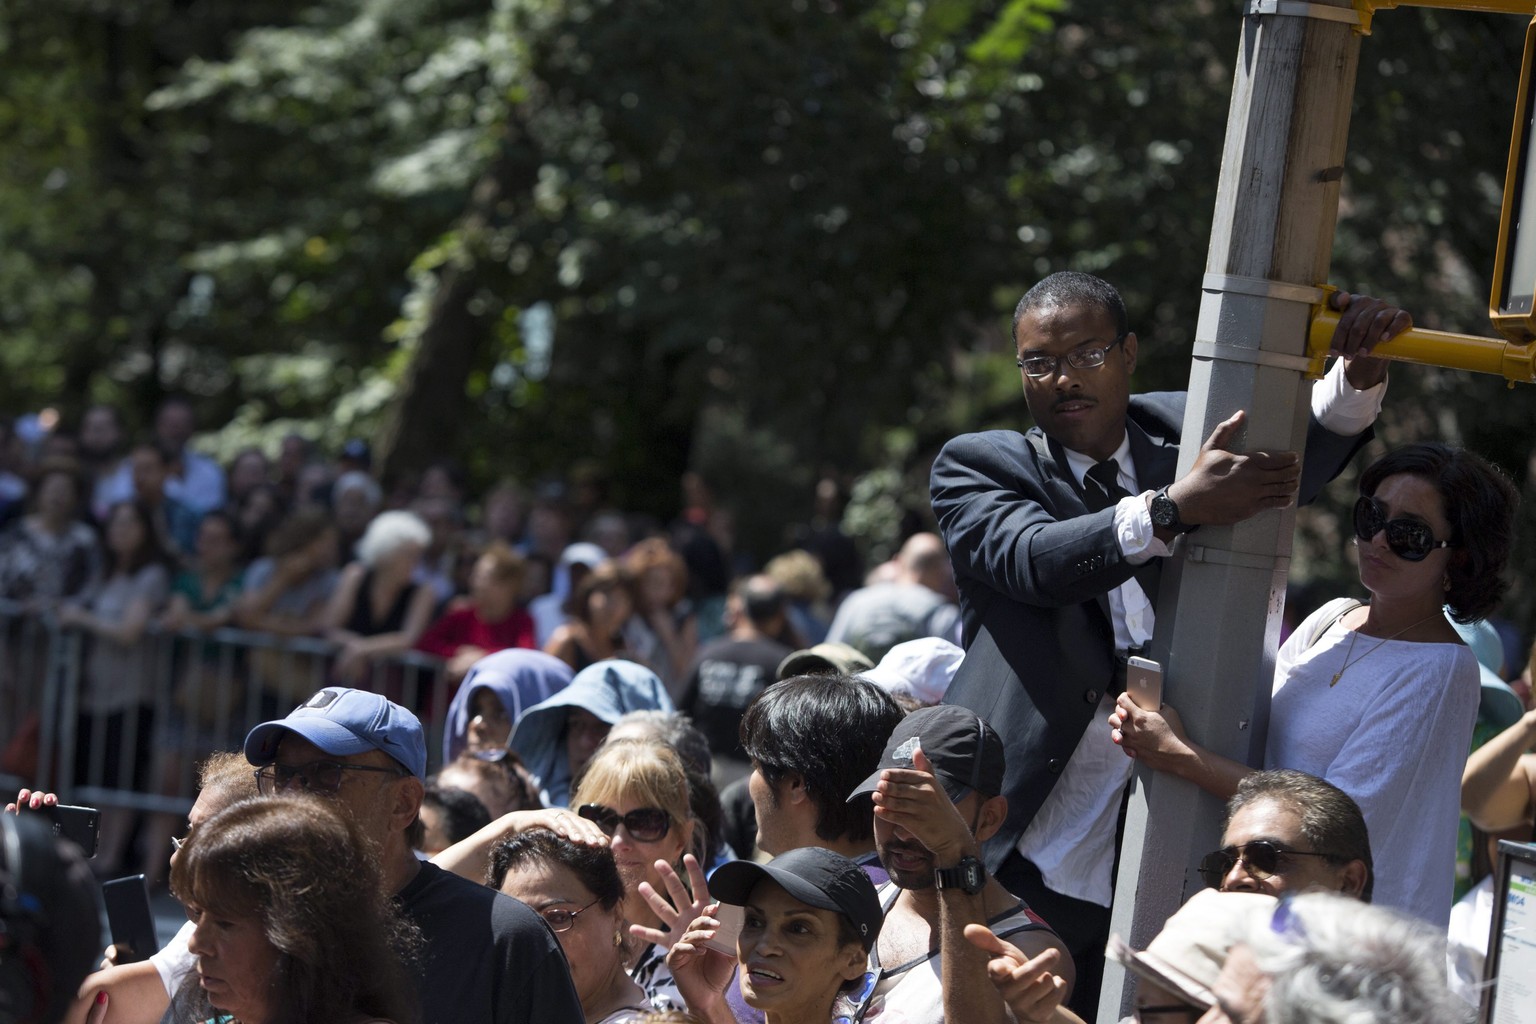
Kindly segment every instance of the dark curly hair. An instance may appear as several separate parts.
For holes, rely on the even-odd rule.
[[[278,795],[238,801],[199,824],[176,859],[171,876],[172,888],[191,913],[233,918],[259,916],[267,942],[277,951],[268,1020],[299,1022],[386,1018],[401,1024],[417,1019],[414,990],[404,963],[420,942],[416,930],[395,915],[383,890],[378,859],[355,822],[321,799],[304,795]],[[176,1006],[192,1008],[194,1021],[217,1019],[193,971],[177,993]]]
[[[547,829],[538,828],[516,833],[497,844],[491,852],[486,881],[489,886],[499,889],[509,871],[521,865],[551,862],[566,866],[597,899],[605,910],[612,910],[624,897],[624,885],[609,848],[576,843]]]
[[[1498,606],[1509,585],[1502,576],[1512,548],[1515,511],[1519,501],[1518,492],[1507,476],[1480,456],[1463,448],[1433,442],[1407,445],[1388,452],[1366,468],[1359,481],[1360,494],[1372,497],[1385,479],[1402,474],[1417,476],[1433,484],[1440,496],[1451,533],[1452,556],[1449,563],[1446,599],[1456,621],[1464,624],[1488,617]]]

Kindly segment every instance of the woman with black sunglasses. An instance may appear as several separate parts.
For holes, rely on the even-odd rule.
[[[1508,586],[1502,576],[1511,548],[1517,491],[1505,476],[1471,451],[1427,442],[1393,450],[1364,470],[1353,518],[1361,584],[1371,597],[1368,605],[1344,598],[1327,603],[1298,626],[1277,655],[1264,767],[1296,769],[1325,778],[1353,797],[1364,813],[1376,859],[1375,902],[1397,907],[1444,929],[1451,906],[1461,776],[1480,699],[1479,663],[1446,617],[1466,624],[1493,613]],[[1174,773],[1225,799],[1253,768],[1204,749],[1187,737],[1173,708],[1144,712],[1122,694],[1110,719],[1113,739],[1150,768]]]
[[[632,961],[631,974],[656,1009],[683,1008],[683,1002],[665,962],[666,952],[681,934],[659,916],[647,894],[670,894],[684,922],[692,920],[708,896],[695,857],[683,858],[692,845],[696,823],[691,815],[686,771],[676,751],[664,744],[640,740],[623,740],[601,746],[588,762],[579,779],[570,805],[580,817],[597,825],[609,838],[609,846],[625,886],[624,915],[631,926],[630,933],[643,944]],[[685,870],[697,892],[691,896],[683,888],[679,877]]]

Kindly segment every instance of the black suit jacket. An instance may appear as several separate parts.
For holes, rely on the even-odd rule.
[[[1000,733],[1006,750],[1005,790],[1010,809],[1003,827],[986,846],[987,865],[995,872],[1040,808],[1085,731],[1114,675],[1114,638],[1107,597],[1137,571],[1121,555],[1113,533],[1114,508],[1091,514],[1060,448],[1035,427],[1027,433],[992,431],[961,436],[946,444],[932,469],[932,503],[956,573],[967,652],[945,701],[973,709]],[[1131,397],[1126,423],[1137,482],[1142,490],[1159,488],[1174,481],[1186,394],[1154,393]],[[1310,421],[1299,499],[1309,502],[1371,436],[1370,430],[1350,438],[1334,434]]]

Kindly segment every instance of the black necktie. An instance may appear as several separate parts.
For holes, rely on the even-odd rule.
[[[1131,495],[1119,482],[1119,468],[1117,460],[1111,458],[1096,464],[1087,471],[1083,481],[1084,502],[1091,513],[1115,506],[1120,499]],[[1156,605],[1160,584],[1161,559],[1153,558],[1135,569],[1134,577],[1152,604]]]
[[[1096,464],[1086,472],[1083,482],[1083,490],[1085,503],[1090,512],[1097,512],[1113,506],[1121,499],[1129,496],[1129,492],[1121,486],[1118,479],[1119,473],[1118,462],[1112,458]]]

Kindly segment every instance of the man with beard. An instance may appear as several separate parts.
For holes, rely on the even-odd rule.
[[[981,923],[1024,953],[1041,973],[1051,972],[1060,980],[1046,982],[1064,999],[1073,981],[1072,959],[1056,934],[987,872],[980,859],[981,845],[996,832],[1007,815],[1007,799],[1000,794],[1004,776],[1004,754],[1001,739],[980,717],[961,707],[941,706],[914,711],[892,732],[877,770],[851,794],[871,793],[875,805],[874,832],[879,859],[892,881],[879,889],[886,919],[870,960],[876,983],[864,1020],[881,1024],[939,1024],[944,1020],[980,1024],[1012,1020],[1004,1001],[987,976],[988,954],[964,938],[966,924]]]

